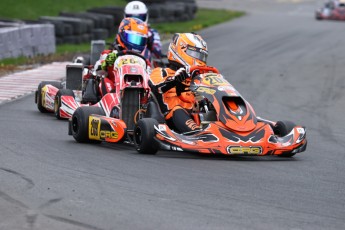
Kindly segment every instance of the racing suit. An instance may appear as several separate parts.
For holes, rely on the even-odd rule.
[[[100,55],[100,59],[93,65],[92,69],[86,68],[83,74],[83,80],[85,83],[82,101],[95,103],[98,102],[99,98],[110,92],[115,92],[115,87],[114,83],[115,81],[115,77],[111,68],[111,65],[115,62],[116,58],[116,54],[110,49],[102,51]],[[93,79],[97,76],[102,76],[102,77],[97,88],[93,87],[93,85],[89,83],[89,80]]]
[[[103,96],[107,93],[111,92],[115,92],[115,86],[114,81],[115,83],[115,77],[113,71],[113,66],[116,60],[117,56],[117,50],[105,50],[101,53],[101,57],[105,55],[104,59],[105,60],[101,61],[101,69],[107,73],[107,77],[106,78],[105,77],[103,82],[101,81],[99,88]]]
[[[149,66],[153,68],[153,67],[157,67],[156,66],[153,60],[155,58],[160,59],[163,57],[162,50],[162,46],[160,38],[160,36],[157,30],[150,28],[149,27],[147,46],[143,52],[143,54],[145,57],[149,62]]]
[[[162,46],[160,38],[160,36],[157,30],[150,28],[149,27],[148,39],[147,48],[145,51],[145,57],[150,60],[150,58],[152,57],[152,53],[156,58],[161,58],[162,56]]]
[[[191,117],[191,112],[195,101],[194,94],[190,90],[190,79],[188,78],[180,80],[176,79],[180,76],[176,75],[178,67],[174,66],[169,67],[171,68],[155,68],[152,72],[150,76],[149,85],[159,104],[161,110],[164,116],[168,126],[180,133],[184,133],[200,129]]]

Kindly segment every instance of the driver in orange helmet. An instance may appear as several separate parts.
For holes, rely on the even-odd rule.
[[[193,66],[206,66],[208,51],[206,42],[202,38],[201,36],[194,33],[178,33],[174,35],[169,47],[168,54],[169,68],[155,68],[150,75],[149,85],[153,93],[157,99],[161,110],[169,127],[181,133],[186,133],[200,129],[194,121],[191,116],[191,111],[195,101],[194,95],[189,88],[191,80],[187,71]]]

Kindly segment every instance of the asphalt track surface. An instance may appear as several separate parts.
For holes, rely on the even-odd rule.
[[[67,133],[67,123],[56,120],[54,116],[39,113],[34,103],[34,95],[30,95],[14,101],[0,105],[0,229],[93,229],[316,229],[345,229],[345,127],[344,123],[345,101],[345,53],[344,42],[345,36],[344,23],[331,21],[315,21],[313,13],[319,2],[313,1],[261,1],[247,1],[240,4],[233,0],[213,1],[197,1],[203,5],[244,9],[249,10],[247,16],[229,23],[225,23],[201,32],[210,47],[209,64],[217,66],[225,76],[253,106],[259,116],[274,120],[290,120],[307,127],[308,147],[306,152],[298,154],[292,159],[272,157],[203,157],[198,155],[160,151],[156,156],[139,155],[131,146],[102,144],[98,145],[78,144]]]

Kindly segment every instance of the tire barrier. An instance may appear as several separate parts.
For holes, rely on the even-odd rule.
[[[62,12],[57,16],[42,16],[36,21],[12,20],[0,19],[0,59],[9,57],[28,56],[32,56],[38,54],[47,54],[55,52],[55,44],[60,44],[69,43],[76,44],[88,42],[92,40],[105,40],[109,37],[115,35],[119,24],[123,18],[123,7],[111,6],[88,9],[86,12],[75,13],[67,12]],[[197,6],[195,0],[141,0],[148,6],[150,18],[150,23],[164,22],[185,21],[193,19],[197,10]],[[25,33],[32,34],[26,38]]]
[[[150,18],[150,22],[154,23],[161,22],[187,21],[193,19],[197,11],[197,5],[195,0],[140,0],[147,5],[149,12]],[[128,3],[133,0],[127,0]]]

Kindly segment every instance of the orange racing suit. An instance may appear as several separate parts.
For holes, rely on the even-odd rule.
[[[185,81],[181,82],[176,81],[174,78],[176,70],[169,68],[155,68],[152,72],[150,76],[149,86],[150,86],[152,92],[156,97],[163,115],[164,115],[168,125],[174,129],[179,132],[187,132],[195,130],[199,127],[197,125],[191,117],[191,111],[193,107],[195,99],[193,94],[190,90],[190,78],[187,78]]]

